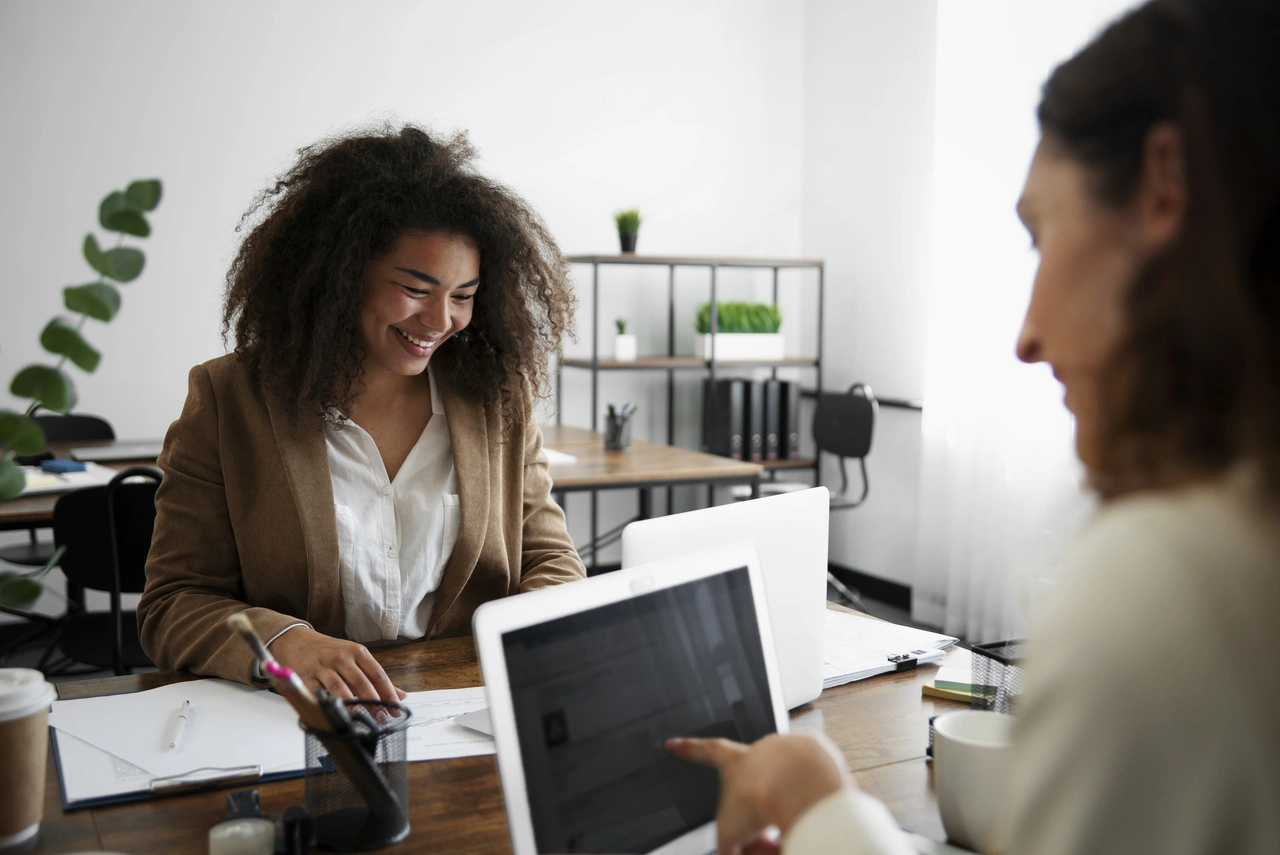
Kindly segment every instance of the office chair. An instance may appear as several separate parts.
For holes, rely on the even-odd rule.
[[[128,674],[132,668],[152,665],[138,641],[135,612],[121,609],[121,594],[142,592],[145,584],[145,563],[150,547],[155,517],[155,493],[163,474],[149,466],[135,466],[122,470],[106,485],[78,490],[62,495],[54,507],[54,532],[56,545],[68,547],[59,563],[70,584],[110,593],[110,612],[86,612],[70,609],[63,619],[57,649],[69,659],[113,670],[118,675]]]
[[[813,420],[813,436],[819,453],[826,452],[838,456],[841,476],[841,489],[832,497],[831,510],[843,510],[855,508],[865,502],[869,492],[869,482],[864,458],[870,453],[875,421],[878,415],[878,402],[869,386],[855,382],[846,393],[820,393]],[[862,479],[862,493],[857,500],[848,500],[849,482],[845,463],[850,457],[858,460]]]
[[[115,434],[110,424],[100,417],[82,414],[57,415],[53,414],[42,414],[31,417],[41,428],[49,443],[114,440]],[[44,567],[52,557],[56,546],[51,542],[40,542],[37,537],[38,528],[28,528],[30,542],[0,549],[0,560],[14,564],[32,567]],[[54,455],[47,450],[39,454],[16,459],[22,465],[39,465],[42,461],[52,459]]]

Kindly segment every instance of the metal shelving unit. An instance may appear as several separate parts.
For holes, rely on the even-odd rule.
[[[556,423],[560,425],[562,416],[562,374],[565,369],[588,370],[591,374],[591,430],[597,430],[599,421],[599,380],[601,371],[665,371],[667,376],[667,411],[666,444],[674,444],[675,422],[675,372],[705,372],[714,382],[719,368],[769,368],[775,380],[779,368],[812,368],[815,373],[815,390],[822,389],[823,323],[825,263],[819,259],[653,256],[621,254],[617,255],[578,255],[567,258],[570,263],[591,266],[592,314],[590,328],[591,354],[589,359],[564,359],[558,367],[556,378]],[[816,271],[817,301],[816,359],[796,358],[762,361],[716,360],[713,346],[711,359],[675,355],[675,278],[678,267],[710,270],[710,304],[718,305],[717,288],[720,271],[727,268],[773,269],[772,302],[777,304],[780,269],[810,269]],[[667,296],[668,314],[667,354],[663,356],[642,356],[633,361],[602,359],[600,355],[600,267],[605,266],[664,266],[668,268]],[[761,462],[766,470],[785,469],[813,469],[816,483],[820,473],[815,459],[784,459]],[[597,513],[597,495],[593,490],[591,505],[591,529],[594,542]],[[718,330],[718,312],[712,311],[712,335]],[[671,491],[668,487],[667,508],[671,506]]]

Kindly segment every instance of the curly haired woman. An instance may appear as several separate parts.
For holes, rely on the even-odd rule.
[[[223,334],[234,332],[235,352],[193,368],[184,411],[168,432],[159,462],[165,473],[138,620],[143,647],[158,665],[249,682],[257,676],[250,650],[225,627],[225,617],[243,611],[276,655],[309,683],[343,698],[401,696],[365,646],[467,633],[474,610],[486,601],[586,576],[555,502],[532,402],[548,377],[547,361],[572,326],[573,306],[565,262],[540,219],[519,197],[472,170],[473,150],[462,136],[444,141],[411,126],[327,141],[302,150],[299,162],[257,201],[245,218],[265,213],[246,237],[228,274]]]

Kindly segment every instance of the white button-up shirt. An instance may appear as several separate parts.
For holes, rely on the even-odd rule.
[[[434,604],[434,595],[457,539],[460,522],[458,490],[447,423],[434,377],[428,369],[433,415],[394,478],[390,480],[373,437],[349,419],[327,425],[325,434],[335,507],[339,549],[339,565],[347,638],[368,645],[421,638],[426,632]]]

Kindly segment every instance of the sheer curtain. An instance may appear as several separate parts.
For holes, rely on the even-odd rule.
[[[1062,390],[1045,366],[1022,366],[1013,351],[1037,262],[1013,210],[1038,136],[1034,115],[1040,85],[1052,69],[1131,3],[1118,0],[1042,3],[989,0],[939,2],[935,116],[934,203],[919,526],[913,617],[976,642],[1021,636],[1038,602],[1052,593],[1055,576],[1071,538],[1090,511],[1092,500],[1081,490],[1082,472],[1074,454],[1072,419],[1062,403]]]

